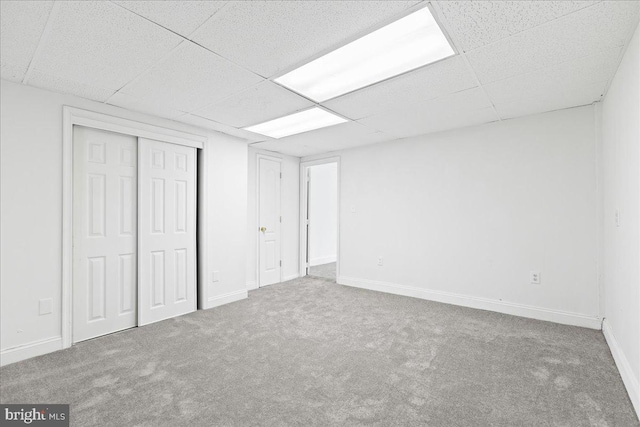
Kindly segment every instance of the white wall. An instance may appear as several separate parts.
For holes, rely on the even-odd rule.
[[[72,96],[59,94],[1,80],[0,91],[1,215],[0,219],[1,247],[0,287],[1,313],[0,346],[3,362],[60,348],[61,326],[62,168],[62,106],[67,105],[189,132],[209,136],[205,150],[208,156],[207,189],[209,198],[208,223],[209,249],[207,271],[220,270],[220,281],[209,285],[211,305],[229,301],[231,292],[237,299],[245,295],[247,145],[235,138],[171,121],[152,117]],[[53,298],[53,314],[38,316],[39,299]]]
[[[262,150],[259,150],[249,147],[248,156],[248,190],[245,194],[247,199],[247,220],[246,224],[247,234],[246,285],[247,289],[255,289],[257,285],[257,239],[258,235],[257,212],[257,180],[256,176],[257,170],[257,155],[261,154],[275,157],[282,160],[281,206],[282,212],[281,240],[283,280],[290,280],[299,276],[298,264],[299,252],[299,168],[300,158]]]
[[[603,190],[604,194],[604,267],[603,276],[605,333],[636,410],[640,415],[640,124],[640,28],[636,30],[602,105]],[[616,211],[619,211],[619,226],[616,225]]]
[[[599,328],[597,268],[597,245],[596,144],[593,106],[587,106],[499,122],[491,124],[384,143],[336,153],[341,157],[340,211],[340,283],[559,322]],[[532,269],[541,272],[542,284],[529,283]],[[383,266],[376,265],[379,256],[383,257]]]
[[[336,261],[337,245],[337,200],[337,164],[333,163],[310,166],[309,212],[310,223],[309,236],[309,259],[311,267]]]

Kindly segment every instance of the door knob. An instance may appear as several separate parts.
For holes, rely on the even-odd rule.
[[[260,231],[262,232],[266,232],[267,228],[266,230],[266,227],[260,227]]]

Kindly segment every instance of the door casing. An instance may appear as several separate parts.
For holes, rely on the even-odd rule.
[[[324,164],[333,163],[337,163],[337,241],[336,264],[336,282],[339,283],[340,273],[340,227],[341,205],[340,194],[341,180],[340,156],[330,157],[301,162],[300,167],[300,218],[299,222],[300,226],[299,237],[300,235],[299,252],[299,274],[301,278],[308,274],[307,255],[308,245],[307,224],[306,224],[308,205],[308,191],[307,180],[309,167]]]
[[[73,233],[73,126],[77,125],[139,137],[157,140],[196,148],[204,151],[207,136],[188,133],[142,122],[67,106],[63,106],[63,153],[62,157],[63,165],[62,188],[62,286],[61,309],[61,348],[68,348],[72,346],[73,338]],[[200,227],[198,231],[198,269],[204,278],[208,277],[205,260],[207,260],[206,227]],[[206,300],[206,280],[198,283],[198,296]],[[206,189],[201,187],[203,197],[198,197],[198,203],[207,203]]]

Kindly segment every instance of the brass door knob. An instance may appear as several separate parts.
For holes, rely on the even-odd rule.
[[[260,227],[260,231],[262,232],[266,232],[267,228],[265,227]]]

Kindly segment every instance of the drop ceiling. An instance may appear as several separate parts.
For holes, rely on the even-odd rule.
[[[299,157],[593,103],[603,98],[640,17],[640,1],[215,1],[1,1],[0,65],[3,79],[81,97],[234,135],[257,147]],[[317,104],[273,82],[276,77],[428,4],[458,52],[455,56],[337,98]],[[247,131],[242,128],[319,105],[352,121],[277,140]]]

